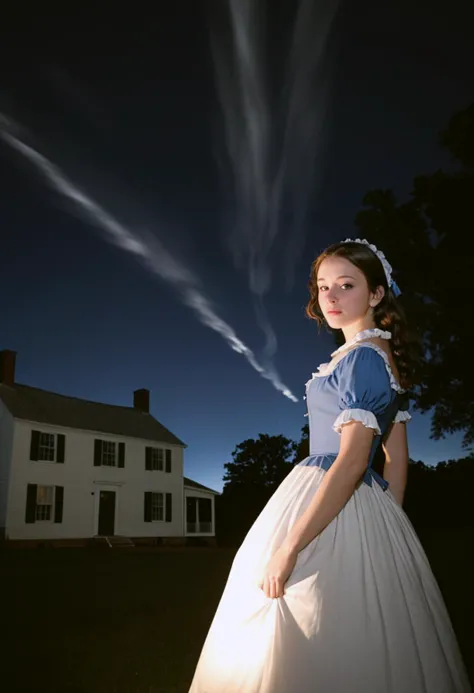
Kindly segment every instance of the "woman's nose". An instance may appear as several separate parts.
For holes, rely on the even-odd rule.
[[[336,292],[332,289],[333,288],[329,289],[326,295],[329,302],[331,303],[335,303],[337,299]]]

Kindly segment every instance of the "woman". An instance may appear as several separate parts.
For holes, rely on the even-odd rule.
[[[399,293],[384,255],[366,241],[356,240],[331,245],[312,265],[308,316],[342,331],[346,341],[306,384],[310,433],[310,456],[294,467],[257,518],[237,554],[202,652],[189,693],[468,693],[470,687],[445,604],[419,540],[402,507],[407,474],[408,455],[405,425],[409,418],[403,394],[411,385],[416,366],[406,324],[396,297]],[[383,444],[386,460],[382,479],[371,467],[378,445]]]

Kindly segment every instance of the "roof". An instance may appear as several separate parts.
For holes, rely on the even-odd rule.
[[[221,495],[218,492],[190,479],[186,477],[184,477],[184,486],[187,487],[193,488],[204,491],[207,491],[217,495]]]
[[[45,424],[118,435],[131,438],[143,439],[173,445],[185,446],[185,444],[148,413],[144,413],[132,407],[105,404],[63,395],[19,384],[9,386],[0,383],[0,397],[14,418]]]

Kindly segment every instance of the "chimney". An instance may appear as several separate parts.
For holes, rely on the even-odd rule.
[[[134,392],[134,408],[139,411],[143,413],[149,413],[149,406],[150,394],[148,389],[139,389]]]
[[[0,353],[0,383],[4,384],[11,387],[15,384],[15,374],[16,354],[17,352],[9,350],[2,350]]]

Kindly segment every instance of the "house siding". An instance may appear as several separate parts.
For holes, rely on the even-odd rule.
[[[182,537],[185,533],[183,514],[183,447],[166,444],[67,428],[16,420],[14,424],[13,445],[7,446],[7,437],[1,444],[0,454],[12,459],[5,527],[7,538],[11,540],[25,540],[84,539],[94,537],[98,531],[100,491],[115,491],[115,534],[130,537]],[[62,522],[25,522],[25,513],[28,484],[64,487]],[[63,463],[36,461],[29,460],[32,430],[65,435],[65,454]],[[172,493],[172,522],[144,522],[144,493],[148,492]],[[94,448],[96,439],[118,443],[125,443],[125,464],[123,468],[119,467],[94,466]],[[172,450],[172,473],[145,470],[145,448],[150,445]]]
[[[11,465],[13,442],[14,422],[13,417],[0,399],[0,539],[6,537],[6,527],[7,509],[11,469]]]

